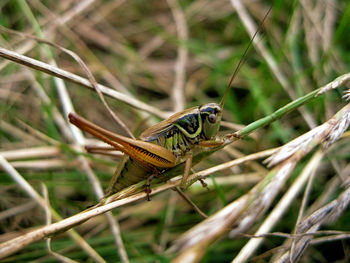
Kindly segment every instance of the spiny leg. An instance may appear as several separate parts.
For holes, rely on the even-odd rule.
[[[198,179],[201,184],[203,188],[205,188],[209,191],[210,190],[207,183],[205,182],[203,178],[200,178]]]
[[[207,189],[208,191],[210,190],[207,183],[206,183],[204,179],[206,178],[202,177],[198,177],[198,181],[201,183],[202,187]],[[194,174],[197,172],[193,169],[191,169],[191,172]]]
[[[191,170],[193,174],[194,172],[191,167],[192,165],[193,156],[192,153],[188,153],[187,156],[187,157],[184,170],[184,174],[181,181],[181,186],[179,187],[183,190],[187,188],[188,182],[188,178],[190,174],[190,172]],[[202,178],[197,179],[199,180],[203,187],[208,189],[209,190],[208,186]]]
[[[202,147],[210,148],[219,147],[223,145],[224,143],[224,141],[220,140],[222,141],[212,140],[208,140],[204,141],[200,141],[198,145]]]
[[[222,140],[216,141],[218,140],[208,140],[204,141],[201,141],[199,144],[199,146],[209,148],[219,147],[223,145],[224,143],[224,141]],[[203,187],[208,189],[209,190],[207,183],[202,179],[204,178],[198,178],[199,181]]]
[[[89,145],[85,145],[85,148],[87,152],[92,153],[106,151],[118,151],[114,148],[116,147],[108,146],[103,146]]]
[[[153,179],[153,178],[157,177],[161,177],[161,173],[158,171],[155,172],[147,178],[147,180],[145,186],[145,192],[147,195],[147,199],[148,201],[152,200],[150,198],[150,194],[152,191],[151,187],[149,186],[151,186],[151,182]]]
[[[181,182],[181,187],[179,187],[183,190],[186,189],[187,185],[187,181],[190,174],[192,163],[193,156],[192,153],[187,153],[186,157],[186,161],[185,165],[184,172]]]
[[[123,154],[119,151],[114,148],[116,147],[106,146],[96,146],[86,145],[85,148],[87,152],[94,154],[101,154],[106,156],[121,157],[122,155]]]
[[[153,175],[150,175],[147,179],[145,186],[145,192],[147,195],[147,200],[150,201],[150,194],[152,191],[150,185],[152,180],[155,176],[155,174],[151,174]]]

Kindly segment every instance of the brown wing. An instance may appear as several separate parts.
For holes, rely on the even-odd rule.
[[[146,141],[154,140],[156,137],[162,134],[167,133],[173,129],[178,129],[176,128],[178,127],[174,126],[174,122],[185,115],[192,113],[197,113],[198,111],[198,107],[193,107],[177,113],[176,113],[172,115],[167,119],[160,122],[152,126],[147,129],[140,135],[139,139]]]

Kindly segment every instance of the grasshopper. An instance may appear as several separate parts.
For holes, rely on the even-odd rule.
[[[114,174],[106,192],[105,198],[120,191],[125,188],[141,181],[147,179],[145,191],[149,201],[149,195],[151,192],[150,185],[151,181],[155,176],[159,177],[164,171],[186,161],[184,176],[182,180],[182,186],[185,186],[192,162],[193,150],[203,147],[215,147],[220,146],[222,142],[214,139],[220,127],[223,106],[223,102],[219,104],[210,103],[197,107],[193,107],[173,115],[167,119],[145,130],[138,139],[132,139],[109,131],[93,123],[74,113],[69,113],[69,121],[76,126],[107,143],[116,149],[121,151],[125,154]]]
[[[219,130],[225,101],[234,79],[243,62],[250,47],[262,24],[270,12],[271,8],[266,14],[246,49],[232,76],[220,103],[209,103],[199,106],[190,108],[175,114],[153,126],[147,129],[136,139],[132,139],[109,131],[93,123],[74,113],[69,114],[69,121],[81,129],[100,139],[125,154],[114,174],[108,187],[104,199],[122,190],[127,187],[146,179],[145,191],[148,199],[151,192],[150,184],[153,177],[161,177],[164,172],[171,168],[176,166],[181,163],[185,162],[185,167],[181,185],[185,188],[192,164],[193,153],[204,148],[208,148],[219,147],[225,144],[225,138],[234,137],[234,134],[229,134],[220,139],[216,137]]]

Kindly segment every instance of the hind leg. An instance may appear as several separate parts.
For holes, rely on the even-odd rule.
[[[148,201],[152,200],[150,198],[150,194],[152,191],[150,185],[151,187],[151,181],[156,177],[161,177],[161,173],[158,171],[154,173],[148,177],[145,185],[145,192],[147,195],[147,199]]]
[[[147,178],[147,180],[145,186],[145,192],[147,195],[147,200],[150,201],[150,194],[152,191],[150,186],[152,179],[157,175],[153,174],[151,175]]]

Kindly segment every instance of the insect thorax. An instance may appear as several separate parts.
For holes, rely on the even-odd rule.
[[[178,162],[181,162],[186,153],[190,151],[201,141],[210,139],[215,136],[219,127],[221,116],[221,109],[219,105],[212,103],[189,109],[185,111],[183,115],[179,116],[173,120],[172,124],[165,129],[155,135],[155,134],[151,137],[145,138],[145,140],[162,146],[174,153],[178,160]],[[209,123],[208,118],[211,114],[215,114],[215,119],[214,123]]]

